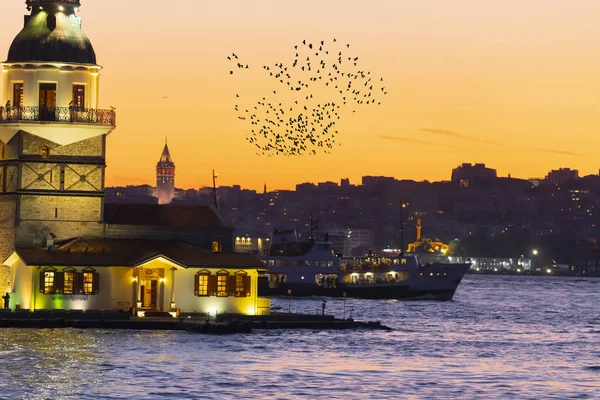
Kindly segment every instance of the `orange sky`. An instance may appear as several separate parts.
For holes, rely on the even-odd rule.
[[[118,108],[118,127],[108,139],[107,185],[154,183],[154,169],[167,135],[177,169],[176,186],[184,188],[211,185],[211,169],[219,172],[219,184],[261,189],[265,181],[270,189],[288,189],[300,182],[334,180],[347,176],[356,184],[362,175],[386,175],[404,179],[448,180],[452,168],[462,162],[484,162],[503,175],[543,177],[550,168],[577,167],[582,175],[599,172],[596,156],[600,149],[600,23],[600,3],[596,0],[541,0],[489,2],[478,0],[374,0],[368,1],[306,0],[302,2],[227,0],[222,1],[82,0],[83,29],[94,45],[102,71],[101,104]],[[226,56],[234,51],[250,65],[292,63],[295,45],[303,40],[316,41],[334,38],[351,45],[353,55],[360,56],[362,68],[385,78],[388,94],[382,106],[345,113],[338,124],[340,146],[330,155],[260,158],[245,138],[249,125],[235,118],[235,92],[269,93],[273,83],[257,70],[246,77],[230,77]],[[21,28],[25,9],[23,0],[0,1],[0,50],[5,56],[12,40]]]

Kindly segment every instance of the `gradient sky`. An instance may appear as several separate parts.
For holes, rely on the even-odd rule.
[[[219,184],[261,189],[265,181],[270,189],[289,189],[299,182],[334,180],[348,176],[356,184],[362,175],[385,175],[405,179],[449,180],[451,169],[462,162],[484,162],[504,176],[543,177],[551,168],[568,167],[579,169],[581,174],[598,173],[600,144],[600,2],[596,0],[507,0],[492,2],[477,0],[373,0],[369,1],[305,0],[301,2],[262,0],[169,0],[82,0],[83,30],[91,40],[103,69],[101,81],[101,107],[118,109],[118,128],[108,137],[107,178],[108,186],[155,182],[155,168],[167,135],[177,170],[176,186],[186,188],[210,185],[212,168],[219,172]],[[388,94],[382,106],[345,114],[338,124],[340,146],[329,155],[282,158],[260,158],[245,140],[248,125],[237,119],[233,109],[236,91],[269,92],[272,82],[258,74],[245,79],[230,77],[226,56],[234,51],[252,66],[293,61],[293,46],[305,39],[313,42],[334,38],[352,45],[352,53],[360,57],[364,69],[385,77]],[[25,6],[23,0],[0,1],[0,52],[6,55],[11,42],[22,27]]]

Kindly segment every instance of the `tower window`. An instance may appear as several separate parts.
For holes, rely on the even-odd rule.
[[[85,86],[83,85],[73,85],[73,94],[72,107],[76,109],[80,109],[85,108]]]
[[[23,88],[23,83],[15,83],[13,87],[13,106],[17,107],[21,107],[23,104],[23,97],[24,93]]]
[[[48,158],[50,154],[50,149],[47,145],[43,145],[42,148],[41,153],[41,157],[44,158]]]

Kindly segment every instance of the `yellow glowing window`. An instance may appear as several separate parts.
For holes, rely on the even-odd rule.
[[[235,276],[236,280],[236,297],[245,297],[246,295],[246,275],[239,274]]]
[[[44,292],[45,294],[49,294],[54,292],[54,283],[55,273],[53,272],[45,272],[44,275]]]
[[[199,275],[198,280],[198,295],[201,296],[208,296],[208,284],[209,276],[205,274],[203,275]]]
[[[217,296],[220,297],[227,297],[228,295],[227,288],[227,284],[228,276],[226,275],[218,275],[217,280]]]
[[[44,158],[48,158],[50,154],[50,150],[48,146],[47,145],[43,145],[41,151],[41,157]]]
[[[220,243],[215,241],[216,242],[212,242],[212,251],[216,253],[216,252],[220,252]]]
[[[94,284],[94,273],[89,272],[85,272],[84,274],[83,272],[83,293],[87,295],[92,294],[94,294],[93,288]]]
[[[64,272],[64,294],[73,294],[74,292],[74,283],[75,273],[73,272]]]

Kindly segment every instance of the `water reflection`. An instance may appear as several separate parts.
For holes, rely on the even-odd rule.
[[[480,398],[597,398],[600,391],[600,319],[597,313],[599,281],[560,279],[522,279],[507,277],[467,277],[452,303],[346,300],[346,312],[365,320],[381,320],[395,329],[391,332],[371,331],[328,332],[299,331],[289,332],[276,331],[226,337],[208,336],[169,332],[50,330],[0,330],[0,391],[2,398],[53,399],[240,398]],[[320,300],[292,300],[292,310],[317,313]],[[330,300],[326,310],[341,317],[344,311],[343,300]],[[274,302],[287,309],[287,299]]]

